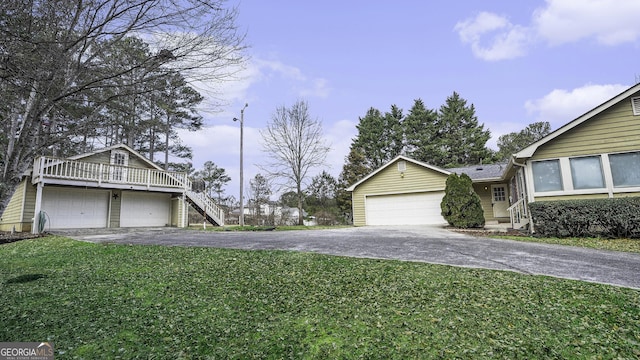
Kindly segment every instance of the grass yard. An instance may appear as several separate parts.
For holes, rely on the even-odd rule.
[[[572,246],[583,247],[601,250],[616,251],[640,253],[640,239],[615,239],[593,238],[541,238],[530,236],[508,236],[497,234],[492,234],[491,237],[520,241]]]
[[[640,358],[640,291],[596,284],[513,273],[394,261],[359,259],[280,251],[250,251],[148,246],[97,245],[56,237],[49,237],[0,245],[0,341],[54,341],[57,359],[133,358],[156,359],[203,358],[382,358],[504,358],[513,359],[562,358]]]

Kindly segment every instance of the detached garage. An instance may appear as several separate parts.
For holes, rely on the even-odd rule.
[[[403,156],[399,156],[347,189],[352,192],[352,206],[354,225],[358,226],[369,225],[439,225],[446,224],[446,220],[441,216],[440,204],[444,195],[445,183],[450,172]]]

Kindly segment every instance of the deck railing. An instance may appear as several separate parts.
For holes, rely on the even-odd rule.
[[[106,183],[136,185],[146,186],[147,188],[156,187],[186,189],[190,184],[186,174],[178,172],[172,172],[147,168],[139,168],[88,162],[56,158],[43,156],[35,159],[34,164],[33,182],[42,181],[43,178],[50,178],[83,181],[91,181],[99,184]]]
[[[522,198],[515,203],[507,209],[509,211],[511,224],[513,229],[519,229],[523,227],[530,222],[527,213],[527,208],[525,198]]]

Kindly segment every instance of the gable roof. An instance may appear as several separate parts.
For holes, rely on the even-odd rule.
[[[545,144],[599,114],[637,92],[640,91],[640,83],[631,87],[580,116],[572,121],[562,126],[556,130],[513,155],[514,158],[528,158],[533,156],[536,151],[541,145]]]
[[[112,146],[100,149],[90,152],[69,157],[70,160],[77,160],[98,154],[105,152],[109,152],[112,150],[120,149],[125,150],[129,152],[147,164],[158,170],[165,170],[159,166],[148,159],[136,151],[124,144],[117,144]]]
[[[478,165],[463,167],[453,168],[447,169],[448,171],[459,174],[465,173],[474,181],[481,181],[502,180],[506,170],[509,165],[504,163],[502,164],[488,164]]]
[[[410,158],[403,155],[399,155],[393,159],[371,173],[359,181],[347,188],[346,191],[354,191],[356,187],[363,183],[399,160],[402,160],[410,162],[433,171],[439,172],[445,175],[449,175],[452,173],[447,170],[418,161]]]

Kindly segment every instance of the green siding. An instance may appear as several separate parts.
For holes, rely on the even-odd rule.
[[[579,125],[538,148],[531,160],[564,157],[640,150],[640,116],[634,116],[631,105],[631,97],[639,96],[640,92],[638,92]]]
[[[417,192],[444,191],[447,175],[410,162],[406,160],[406,170],[403,175],[398,171],[397,164],[398,161],[405,161],[400,159],[387,167],[355,188],[352,194],[354,225],[359,226],[366,225],[365,208],[365,196],[375,194],[379,195],[384,194],[395,194]]]

